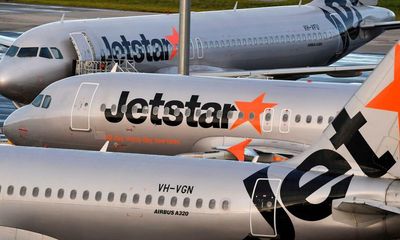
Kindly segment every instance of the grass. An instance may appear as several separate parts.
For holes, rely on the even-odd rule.
[[[137,11],[156,12],[168,13],[177,12],[179,9],[179,0],[95,0],[97,1],[89,0],[6,0],[0,1],[1,2],[10,2],[34,4],[57,5],[82,7],[101,8],[108,9]],[[236,0],[192,0],[192,11],[201,11],[223,9],[231,9],[235,4]],[[291,5],[298,4],[299,0],[285,0],[273,2],[268,2],[253,0],[239,0],[239,8],[263,7],[268,6]],[[388,8],[394,11],[400,20],[400,1],[396,0],[379,0],[379,6]],[[307,3],[312,0],[303,0],[303,3]]]

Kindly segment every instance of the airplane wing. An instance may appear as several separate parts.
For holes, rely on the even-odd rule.
[[[15,40],[23,33],[19,32],[0,32],[0,45],[4,46],[5,47],[10,47]]]
[[[367,71],[371,71],[375,69],[376,65],[365,65],[361,66],[338,66],[316,67],[294,68],[289,68],[266,70],[244,71],[237,71],[215,72],[193,72],[192,75],[206,76],[225,77],[239,77],[244,78],[248,77],[257,78],[267,78],[288,79],[295,80],[306,77],[310,75],[323,74],[327,74],[334,77],[353,77],[360,76],[363,72]]]
[[[380,201],[369,199],[362,199],[356,198],[348,199],[337,199],[332,202],[332,216],[334,220],[345,224],[352,225],[362,226],[366,227],[372,225],[380,220],[387,215],[394,214],[400,214],[400,210],[398,207],[392,206]]]
[[[360,27],[365,30],[377,29],[388,30],[400,29],[400,21],[391,21],[391,22],[373,23],[366,23],[361,25]]]
[[[256,139],[248,139],[229,137],[213,137],[211,138],[203,139],[201,145],[206,147],[208,149],[213,149],[212,151],[198,152],[180,154],[180,156],[196,158],[221,159],[228,159],[230,160],[235,159],[241,161],[245,160],[255,162],[271,162],[282,161],[299,154],[309,146],[307,145],[291,142],[274,140]]]

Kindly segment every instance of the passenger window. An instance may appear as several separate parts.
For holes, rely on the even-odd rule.
[[[63,59],[63,56],[61,52],[58,48],[53,47],[51,48],[50,48],[52,53],[54,57],[54,58],[59,59]]]
[[[90,191],[86,190],[84,191],[82,197],[84,201],[85,199],[85,201],[89,199],[89,192]]]
[[[333,122],[332,121],[334,120],[334,117],[332,115],[330,118],[329,116],[328,122],[329,124]]]
[[[295,116],[295,122],[298,123],[301,121],[301,115],[299,114]]]
[[[186,197],[185,199],[184,197],[183,205],[185,208],[189,207],[190,203],[190,198]]]
[[[323,117],[322,116],[318,116],[317,121],[318,124],[322,124],[323,120]]]
[[[208,109],[210,110],[207,110],[206,114],[206,118],[210,118],[211,117],[213,112],[211,111],[213,110]],[[177,116],[176,114],[175,116]]]
[[[160,196],[158,199],[158,204],[159,206],[163,206],[165,201],[165,197],[164,196]]]
[[[252,111],[249,115],[249,119],[252,120],[255,118],[255,115]]]
[[[175,207],[177,204],[177,197],[172,197],[170,202],[171,206]]]
[[[121,111],[122,113],[126,113],[127,111],[127,105],[122,105],[121,107]]]
[[[36,57],[38,53],[38,47],[30,47],[26,48],[21,48],[18,53],[17,56],[20,57],[24,58],[25,57]]]
[[[196,207],[199,208],[201,208],[203,203],[203,200],[201,199],[197,199],[196,203]]]
[[[229,209],[229,201],[225,200],[222,202],[222,209],[226,211],[227,210]]]
[[[19,49],[19,48],[15,46],[11,46],[8,50],[7,49],[6,56],[13,57],[16,55]]]
[[[96,201],[101,201],[102,195],[102,194],[99,190],[97,193],[96,191],[95,198]]]
[[[53,58],[51,54],[49,49],[47,47],[45,48],[41,48],[39,53],[39,57],[50,59],[52,59]]]
[[[61,199],[64,197],[64,189],[59,189],[58,192],[57,196],[60,200]]]
[[[152,196],[151,195],[147,195],[145,199],[145,201],[146,205],[147,205],[151,204],[152,200]]]
[[[70,194],[70,199],[74,200],[75,198],[76,200],[77,192],[76,190],[72,190]]]
[[[238,117],[239,119],[243,119],[244,117],[244,113],[243,112],[239,112]]]
[[[216,202],[213,198],[212,200],[210,200],[209,204],[209,208],[212,209],[214,209],[216,204]]]
[[[178,117],[180,114],[181,113],[179,108],[176,108],[174,111],[174,116]]]
[[[158,115],[159,107],[155,106],[157,107],[153,107],[152,111],[152,115]]]
[[[47,109],[50,105],[51,101],[51,96],[47,95],[44,97],[44,99],[42,104],[42,108],[43,108]]]
[[[50,198],[51,196],[52,190],[49,188],[48,187],[45,191],[45,196],[46,198]]]
[[[125,203],[127,198],[127,194],[126,193],[122,193],[120,197],[120,201],[121,203]]]
[[[100,107],[100,111],[103,112],[105,111],[106,107],[105,103],[104,105],[103,103]]]
[[[38,197],[39,193],[39,189],[40,188],[36,187],[34,189],[33,187],[32,194],[33,197]]]
[[[187,108],[185,111],[185,116],[188,117],[189,117],[191,113],[191,109]]]
[[[134,194],[132,202],[135,204],[137,204],[138,203],[140,198],[139,194]]]
[[[42,103],[43,95],[41,94],[39,95],[33,100],[32,105],[36,107],[40,107],[41,103]]]
[[[26,195],[27,189],[24,185],[22,188],[21,186],[20,192],[20,196],[25,196]]]
[[[265,115],[265,120],[268,121],[272,120],[271,119],[272,114],[269,112]]]
[[[312,119],[312,116],[310,115],[309,114],[306,118],[306,122],[309,123],[311,123]]]
[[[282,118],[283,123],[284,122],[287,122],[289,117],[290,116],[286,113],[285,113]]]
[[[14,192],[14,186],[9,186],[7,190],[7,194],[10,195],[12,195]]]
[[[112,192],[111,191],[108,195],[108,199],[107,197],[108,202],[113,202],[114,200],[114,193]]]

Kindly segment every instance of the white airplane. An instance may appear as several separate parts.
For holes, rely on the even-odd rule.
[[[16,145],[96,150],[101,149],[105,142],[109,142],[108,151],[171,155],[181,154],[194,157],[266,161],[285,159],[301,152],[316,140],[358,88],[359,84],[317,83],[282,81],[269,81],[246,79],[233,79],[157,74],[113,73],[101,73],[75,76],[53,83],[40,93],[32,103],[16,110],[4,122],[3,130],[7,138]]]
[[[41,233],[60,240],[159,239],[308,239],[400,239],[400,166],[399,162],[400,64],[400,41],[365,83],[355,94],[315,144],[302,154],[285,162],[268,164],[250,163],[115,153],[107,153],[5,146],[0,148],[0,225]]]
[[[243,76],[239,71],[258,70],[276,68],[296,68],[280,72],[279,76],[303,76],[317,71],[298,67],[326,66],[345,56],[357,48],[365,44],[386,30],[400,27],[400,22],[394,22],[395,14],[390,10],[374,6],[377,1],[363,0],[315,0],[305,5],[192,13],[191,41],[191,71],[199,73],[206,72],[236,71],[239,76]],[[53,82],[70,76],[89,65],[96,70],[104,71],[106,61],[116,61],[130,69],[135,69],[141,72],[176,73],[179,36],[176,30],[178,25],[178,14],[160,15],[84,20],[61,21],[40,26],[23,33],[12,45],[0,65],[0,93],[18,103],[29,104],[39,92]],[[341,72],[335,68],[327,68],[323,72],[334,73]],[[343,72],[359,73],[360,67],[356,67]],[[267,70],[266,75],[272,75]]]

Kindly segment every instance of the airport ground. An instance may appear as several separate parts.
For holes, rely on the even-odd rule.
[[[36,26],[43,24],[60,20],[63,14],[65,14],[65,19],[98,18],[109,17],[135,16],[155,13],[132,11],[125,11],[83,8],[55,6],[33,5],[8,3],[0,2],[0,31],[26,31]],[[400,30],[396,30],[387,32],[365,46],[357,50],[357,56],[367,56],[367,57],[348,58],[356,64],[358,61],[369,60],[367,53],[378,54],[386,54],[396,41],[400,40]],[[7,228],[0,228],[0,240],[40,240],[47,240],[51,239],[38,234],[28,233],[28,232]],[[12,107],[11,103],[0,96],[0,123],[7,115]],[[395,2],[399,2],[396,0],[389,0]]]

